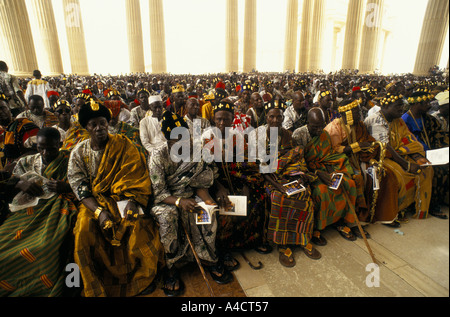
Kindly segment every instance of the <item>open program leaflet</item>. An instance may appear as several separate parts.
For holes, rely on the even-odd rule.
[[[20,180],[25,180],[39,184],[42,188],[44,193],[42,196],[35,197],[23,192],[18,193],[13,199],[9,207],[10,211],[13,212],[27,208],[33,207],[37,205],[40,199],[48,199],[54,196],[56,192],[51,192],[48,187],[48,179],[40,175],[35,172],[31,171],[24,174],[20,176]]]
[[[197,203],[197,207],[195,208],[196,218],[196,224],[199,225],[211,224],[212,219],[213,215],[218,209],[217,205],[208,205],[204,202],[202,201]]]
[[[232,205],[228,210],[223,209],[225,208],[220,208],[219,213],[221,215],[242,216],[246,216],[247,214],[247,196],[238,196],[230,195],[232,196],[228,196],[229,200],[231,201]]]
[[[444,147],[446,148],[443,148],[431,150],[426,151],[426,156],[427,160],[431,162],[431,164],[427,163],[420,166],[444,165],[449,163],[449,147]]]

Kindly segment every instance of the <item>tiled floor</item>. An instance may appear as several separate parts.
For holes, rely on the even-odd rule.
[[[328,241],[327,246],[317,247],[322,254],[321,260],[311,260],[299,249],[294,250],[296,266],[292,268],[285,268],[278,262],[278,253],[274,250],[270,255],[261,255],[253,251],[246,251],[246,257],[256,265],[260,260],[264,267],[259,270],[252,270],[239,253],[234,253],[242,266],[234,272],[235,279],[233,283],[226,285],[218,285],[207,276],[216,297],[376,297],[449,297],[449,220],[444,220],[433,217],[422,220],[409,218],[409,222],[397,230],[380,224],[368,226],[367,231],[372,235],[368,242],[379,264],[379,286],[368,287],[366,279],[370,282],[376,281],[371,276],[376,272],[373,268],[365,267],[373,261],[362,238],[352,242],[345,240],[333,229],[325,230],[324,235]],[[193,265],[184,270],[182,276],[186,286],[185,297],[207,297],[211,296],[198,268]],[[150,297],[166,296],[159,288]],[[443,209],[448,216],[448,206]]]

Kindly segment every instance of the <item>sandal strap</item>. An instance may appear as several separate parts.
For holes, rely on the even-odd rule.
[[[320,235],[320,231],[314,231],[313,233],[313,237],[320,238],[321,234]]]
[[[306,249],[310,254],[312,251],[313,247],[311,243],[309,243],[303,248]]]

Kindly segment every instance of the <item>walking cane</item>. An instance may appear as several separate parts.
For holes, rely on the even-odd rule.
[[[350,208],[354,216],[359,230],[362,236],[366,246],[372,259],[373,263],[378,264],[378,262],[375,257],[369,244],[368,243],[366,236],[362,227],[360,223],[354,207],[350,202],[349,204]],[[343,188],[342,191],[348,202],[349,201],[350,201],[348,194]]]
[[[215,297],[215,296],[207,278],[205,272],[198,256],[195,250],[188,233],[182,221],[181,220],[181,224],[183,228],[190,246],[195,258],[200,270],[203,277],[210,293],[211,297]]]

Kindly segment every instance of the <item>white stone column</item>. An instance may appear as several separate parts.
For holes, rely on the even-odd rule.
[[[364,1],[358,0],[349,0],[347,14],[344,43],[342,65],[342,69],[351,69],[353,70],[358,68],[359,56],[361,40],[363,22],[364,14]]]
[[[127,29],[128,47],[129,54],[130,72],[132,73],[140,73],[145,72],[144,52],[141,19],[140,4],[139,0],[125,0],[126,12]]]
[[[165,34],[164,15],[163,8],[163,4],[162,0],[149,0],[150,22],[151,55],[152,59],[152,73],[166,73],[167,71],[166,57]]]
[[[315,0],[314,4],[312,25],[311,32],[310,48],[309,65],[309,70],[314,71],[312,72],[322,69],[323,41],[324,43],[324,32],[326,24],[325,17],[325,6],[326,0]]]
[[[244,56],[243,63],[243,72],[250,72],[256,68],[256,0],[245,0],[245,6],[244,29],[244,47],[243,52]]]
[[[89,74],[88,62],[87,57],[85,39],[83,26],[80,6],[78,0],[63,0],[63,5],[66,30],[70,59],[72,73],[84,76]]]
[[[296,60],[297,40],[298,16],[298,0],[288,0],[287,6],[286,17],[286,23],[285,46],[284,67],[284,71],[288,71],[292,72],[295,71]]]
[[[0,34],[4,39],[4,44],[10,58],[10,64],[8,62],[9,72],[17,76],[31,77],[33,70],[38,69],[38,65],[32,35],[30,24],[25,2],[24,0],[0,0]]]
[[[363,26],[359,64],[359,73],[372,73],[376,70],[378,63],[378,55],[382,33],[382,22],[383,16],[384,0],[367,0],[366,12],[364,21],[363,22]]]
[[[238,0],[227,0],[226,5],[226,33],[225,37],[226,43],[226,72],[238,72],[239,53],[238,48],[239,43],[238,28]]]
[[[63,73],[63,66],[57,30],[52,3],[50,0],[32,0],[31,2],[35,17],[36,17],[38,32],[39,30],[40,40],[46,53],[48,64],[48,68],[47,75],[52,76],[56,76]]]
[[[429,0],[425,14],[422,27],[419,44],[416,57],[415,65],[413,73],[417,75],[426,75],[431,67],[439,64],[449,25],[449,0]]]
[[[304,73],[304,72],[308,72],[309,68],[310,45],[312,22],[312,11],[314,3],[314,0],[304,0],[303,2],[302,11],[300,41],[299,53],[298,72]]]

